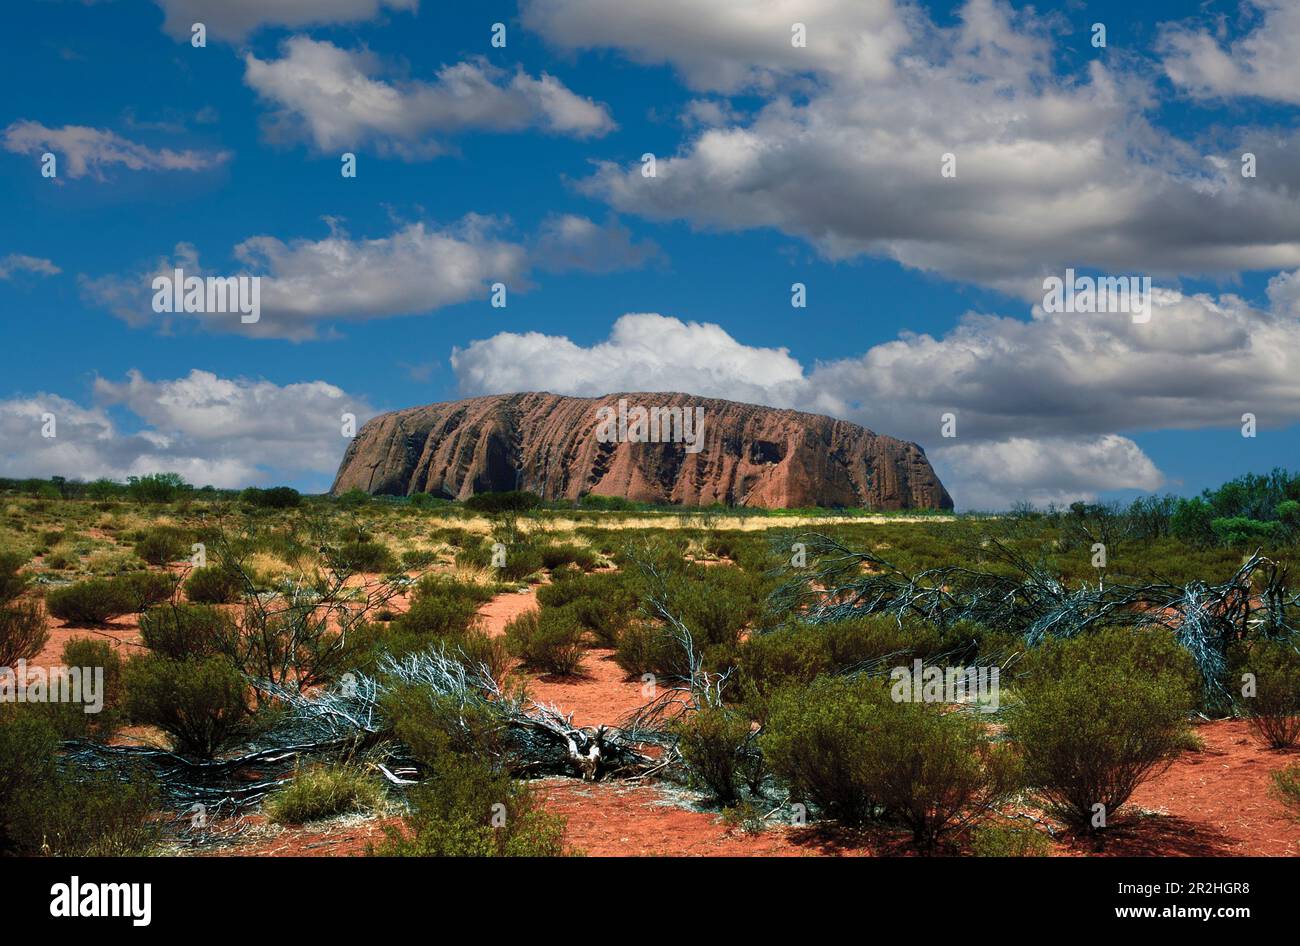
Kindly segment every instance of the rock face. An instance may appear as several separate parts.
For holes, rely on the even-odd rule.
[[[481,491],[528,490],[549,499],[576,499],[588,493],[648,502],[690,505],[728,504],[771,508],[864,506],[879,510],[952,508],[952,500],[938,479],[920,446],[876,434],[858,425],[819,415],[675,393],[630,393],[583,399],[540,392],[478,397],[382,414],[366,423],[346,451],[331,491],[336,494],[355,488],[374,494],[407,495],[421,492],[461,500]],[[639,418],[636,408],[657,409],[653,417]]]

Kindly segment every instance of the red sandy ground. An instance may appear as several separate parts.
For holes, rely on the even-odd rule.
[[[1198,726],[1205,749],[1182,754],[1168,770],[1140,786],[1114,826],[1104,851],[1095,851],[1089,844],[1067,840],[1055,845],[1054,853],[1065,856],[1104,855],[1176,856],[1181,855],[1300,855],[1300,823],[1269,792],[1271,773],[1300,759],[1300,753],[1268,751],[1253,739],[1245,721],[1218,721]],[[651,785],[551,779],[538,783],[549,810],[568,818],[567,844],[590,855],[782,855],[910,853],[903,839],[896,835],[838,836],[815,827],[797,829],[778,824],[754,836],[724,823],[716,812],[691,809],[679,794]],[[529,689],[535,701],[556,705],[580,726],[616,723],[645,702],[638,680],[627,681],[610,650],[589,650],[579,675],[569,678],[528,675]],[[221,854],[357,856],[382,839],[383,827],[394,819],[374,819],[279,830],[262,826],[253,836],[222,849]],[[51,618],[51,639],[32,665],[57,665],[64,642],[82,636],[111,640],[127,655],[140,650],[138,620],[126,616],[103,628],[70,628]],[[514,616],[537,607],[535,591],[501,594],[479,609],[485,630],[497,636]],[[121,742],[152,740],[147,727],[122,731]],[[398,600],[392,610],[405,610],[406,601]]]

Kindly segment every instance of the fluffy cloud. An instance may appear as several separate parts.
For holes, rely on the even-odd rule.
[[[1258,310],[1232,294],[1216,297],[1157,290],[1150,322],[1136,325],[1128,315],[1049,314],[1035,308],[1030,319],[969,315],[944,337],[909,333],[856,355],[804,367],[784,350],[746,346],[720,327],[645,313],[620,317],[607,340],[584,347],[563,336],[502,333],[453,353],[452,365],[466,394],[541,389],[588,396],[622,390],[673,390],[812,411],[850,419],[887,434],[923,443],[961,508],[998,508],[1027,497],[1041,502],[1071,500],[1114,489],[1157,489],[1164,480],[1159,470],[1123,432],[1237,426],[1243,413],[1254,413],[1263,427],[1280,427],[1300,421],[1300,312],[1295,307],[1300,279],[1292,273],[1272,281],[1269,308]],[[941,417],[951,411],[957,418],[957,439],[940,437]]]
[[[463,390],[470,394],[538,390],[589,396],[624,390],[679,391],[791,407],[807,388],[801,365],[784,349],[756,348],[739,343],[718,325],[682,321],[656,314],[627,314],[616,321],[607,340],[585,348],[567,338],[539,333],[502,333],[452,352],[451,362]]]
[[[1029,502],[1041,507],[1053,504],[1060,506],[1079,500],[1092,500],[1100,490],[1137,489],[1155,491],[1164,484],[1164,476],[1133,441],[1116,434],[1075,439],[1059,437],[1030,438],[1022,437],[946,447],[933,451],[932,458],[950,490],[959,489],[960,509],[999,511],[1016,502]]]
[[[19,272],[29,272],[44,276],[56,275],[61,272],[60,268],[48,259],[22,254],[10,254],[0,258],[0,280],[8,280],[15,274]]]
[[[1191,95],[1208,98],[1242,96],[1257,97],[1300,105],[1300,7],[1290,0],[1246,0],[1241,7],[1258,15],[1259,21],[1253,30],[1232,43],[1221,43],[1222,22],[1214,33],[1184,24],[1169,24],[1160,38],[1164,54],[1163,67],[1168,77]]]
[[[535,0],[525,6],[525,20],[559,46],[616,46],[633,59],[674,62],[692,84],[727,92],[756,85],[762,105],[744,116],[690,102],[685,119],[692,128],[674,153],[659,155],[656,178],[643,177],[640,166],[602,162],[579,188],[622,212],[724,231],[771,228],[808,242],[830,259],[880,255],[910,267],[999,288],[1025,299],[1046,274],[1072,267],[1167,276],[1300,267],[1300,193],[1287,182],[1300,174],[1300,153],[1292,134],[1257,179],[1243,180],[1238,170],[1242,143],[1234,132],[1210,150],[1176,138],[1148,121],[1160,100],[1144,73],[1093,60],[1080,75],[1056,68],[1051,24],[998,0],[967,0],[952,27],[938,27],[910,4],[832,2],[764,5],[761,15],[741,1],[722,5],[722,15],[703,17],[693,3],[638,0],[608,6],[589,0]],[[857,58],[812,50],[817,37],[836,45],[868,44],[876,52]],[[809,50],[789,49],[789,20],[809,19]],[[942,157],[955,155],[956,177],[941,177]]]
[[[173,37],[189,39],[193,23],[204,22],[211,37],[239,41],[262,26],[280,26],[293,28],[314,25],[353,23],[374,19],[384,10],[416,12],[420,0],[273,0],[155,0],[165,13],[164,30]]]
[[[532,128],[582,138],[603,135],[615,127],[606,107],[572,92],[557,79],[545,73],[535,79],[521,71],[510,73],[481,60],[444,66],[433,81],[386,81],[375,76],[381,67],[374,55],[344,50],[328,42],[297,35],[285,41],[280,59],[265,61],[246,53],[245,82],[276,109],[267,124],[272,137],[288,140],[303,138],[320,151],[334,151],[373,143],[380,151],[408,159],[427,158],[444,150],[443,137],[469,131],[513,132]]]
[[[437,227],[418,222],[402,225],[386,236],[355,239],[331,219],[328,237],[287,241],[268,235],[253,236],[232,248],[241,274],[260,276],[260,321],[246,324],[232,313],[153,313],[151,283],[155,276],[170,276],[178,266],[187,275],[237,275],[229,272],[206,273],[195,247],[184,243],[141,273],[81,278],[84,300],[108,309],[134,327],[156,324],[167,331],[186,319],[214,331],[236,331],[253,336],[303,340],[316,337],[323,321],[361,321],[424,313],[473,299],[487,300],[491,283],[504,282],[514,291],[528,288],[531,272],[573,269],[601,272],[641,265],[659,252],[653,244],[638,243],[614,220],[602,226],[582,217],[556,217],[546,220],[531,241],[504,238],[502,220],[471,214],[451,226]]]
[[[336,386],[320,381],[278,386],[269,382],[225,378],[195,369],[185,378],[152,382],[133,370],[122,382],[96,380],[94,405],[84,406],[62,397],[43,394],[0,401],[0,471],[6,476],[61,476],[86,479],[176,471],[195,484],[225,487],[331,476],[348,441],[341,433],[341,414],[355,413],[358,426],[375,413],[363,399],[351,396]],[[116,406],[131,412],[139,429],[132,432],[121,431],[108,410]],[[54,415],[55,437],[42,436],[46,415]]]
[[[525,26],[542,34],[553,45],[565,49],[618,48],[642,64],[672,63],[694,89],[730,92],[770,87],[784,78],[807,73],[847,74],[874,81],[892,73],[894,53],[908,40],[902,13],[891,0],[776,0],[759,4],[748,0],[714,0],[704,7],[694,0],[626,0],[615,5],[599,0],[527,0],[520,6]],[[792,29],[797,22],[805,25],[806,47],[794,47]]]
[[[5,149],[13,153],[35,155],[52,152],[61,158],[58,172],[60,176],[75,179],[88,175],[97,180],[104,180],[106,168],[117,165],[133,171],[148,170],[170,170],[197,171],[219,166],[229,159],[230,153],[191,150],[153,149],[125,138],[109,130],[73,125],[53,129],[34,121],[21,120],[12,123],[0,133]]]

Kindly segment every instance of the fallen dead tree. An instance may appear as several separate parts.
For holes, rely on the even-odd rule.
[[[1252,636],[1277,637],[1296,635],[1300,596],[1289,591],[1286,568],[1255,552],[1225,582],[1196,581],[1182,585],[1170,582],[1135,584],[1110,579],[1069,587],[1042,562],[1033,562],[1001,542],[991,540],[981,548],[982,555],[1004,567],[1000,573],[963,566],[943,566],[909,574],[872,551],[852,549],[827,536],[814,533],[802,535],[810,566],[789,575],[773,594],[773,604],[820,625],[872,614],[894,615],[901,627],[905,618],[913,617],[944,630],[963,620],[1016,633],[1031,647],[1050,637],[1066,638],[1106,626],[1158,626],[1170,629],[1191,655],[1204,679],[1207,703],[1233,701],[1232,689],[1225,684],[1226,650],[1230,642]]]
[[[278,701],[286,711],[275,727],[239,754],[216,760],[195,760],[159,748],[111,746],[77,739],[64,744],[64,762],[95,771],[109,771],[124,778],[145,770],[154,778],[169,808],[186,811],[197,808],[210,819],[220,813],[239,814],[288,781],[300,767],[310,762],[347,760],[373,766],[394,784],[412,784],[419,781],[420,767],[396,737],[383,711],[384,694],[403,686],[428,694],[429,700],[451,698],[463,708],[484,711],[506,735],[504,755],[496,761],[516,776],[574,776],[588,780],[627,777],[653,769],[660,763],[638,749],[632,736],[614,727],[582,728],[553,706],[534,703],[503,690],[484,666],[468,666],[460,656],[438,648],[397,659],[385,658],[376,675],[348,674],[344,685],[307,693],[264,681],[251,682],[263,698]]]

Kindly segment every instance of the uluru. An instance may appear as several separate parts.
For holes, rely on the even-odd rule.
[[[614,393],[592,399],[533,392],[476,397],[383,413],[367,422],[347,448],[331,490],[336,495],[356,488],[375,495],[431,494],[445,499],[464,499],[479,493],[526,489],[548,500],[575,500],[589,493],[651,503],[702,506],[714,504],[768,508],[865,507],[875,510],[951,509],[954,504],[919,445],[878,434],[859,425],[827,416],[677,393]],[[647,442],[646,423],[638,424],[637,407],[653,415],[652,442]]]

